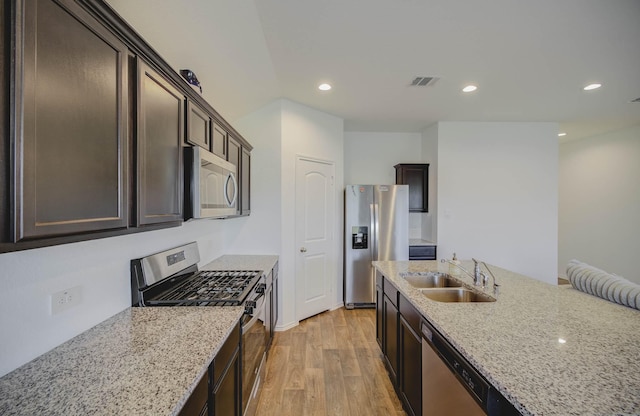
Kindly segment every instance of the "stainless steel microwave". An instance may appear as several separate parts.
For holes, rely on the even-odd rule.
[[[196,146],[184,148],[185,174],[185,219],[214,218],[222,218],[237,214],[238,198],[237,169],[235,165],[202,148]]]

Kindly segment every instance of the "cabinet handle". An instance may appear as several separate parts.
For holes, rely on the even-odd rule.
[[[303,252],[307,252],[307,249],[305,247],[301,247],[300,250],[300,252],[305,253]]]

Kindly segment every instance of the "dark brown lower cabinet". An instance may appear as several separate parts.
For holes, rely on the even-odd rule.
[[[395,305],[386,294],[383,297],[383,313],[384,317],[383,330],[383,336],[382,340],[383,344],[383,351],[386,361],[386,365],[390,375],[394,387],[397,383],[398,367],[398,311]]]
[[[211,416],[239,416],[242,414],[241,405],[241,390],[240,361],[240,344],[241,330],[239,322],[227,339],[214,359],[211,371],[211,398],[210,405],[212,409]]]
[[[385,363],[390,379],[400,398],[405,409],[410,416],[420,416],[422,412],[422,349],[420,331],[420,323],[421,315],[395,287],[378,272],[376,272],[376,339],[382,349]]]
[[[203,376],[177,416],[241,416],[241,399],[240,394],[241,390],[240,369],[240,327],[238,323],[214,358],[207,371]]]
[[[214,387],[212,393],[212,397],[213,415],[217,416],[240,415],[239,384],[240,374],[239,361],[239,352],[237,349],[219,381]]]
[[[421,366],[422,360],[422,342],[419,330],[421,316],[413,306],[401,295],[399,301],[400,321],[399,332],[399,353],[400,369],[398,387],[400,397],[407,412],[411,416],[418,416],[422,415],[422,370]]]
[[[201,416],[208,415],[208,390],[209,372],[206,372],[203,376],[195,389],[177,416]]]
[[[383,310],[383,297],[384,295],[382,285],[382,280],[383,278],[379,271],[376,270],[376,340],[381,349],[383,345],[382,339],[383,335],[383,323],[384,319]]]

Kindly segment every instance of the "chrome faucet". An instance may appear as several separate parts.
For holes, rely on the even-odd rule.
[[[496,283],[496,280],[494,275],[491,270],[485,262],[482,262],[485,268],[489,273],[489,274],[493,280],[493,292],[494,294],[498,294],[499,290],[499,284]],[[489,278],[486,274],[482,273],[483,277],[482,284],[483,289],[487,286]]]
[[[474,263],[474,267],[473,282],[475,286],[480,286],[483,282],[483,274],[480,269],[480,265],[478,261],[476,259],[472,258],[472,259]]]
[[[472,258],[474,265],[474,273],[470,272],[464,268],[459,264],[447,259],[442,259],[441,262],[446,262],[458,268],[471,278],[475,286],[480,286],[484,289],[486,288],[489,282],[489,277],[493,278],[493,293],[498,295],[499,288],[499,284],[496,283],[496,280],[494,275],[488,266],[484,261],[481,262],[477,260]],[[484,265],[484,268],[488,271],[489,275],[488,275],[481,271],[480,264]]]
[[[475,282],[476,279],[475,279],[474,275],[464,268],[459,264],[448,259],[441,259],[441,262],[446,262],[456,267],[462,271],[468,276]]]

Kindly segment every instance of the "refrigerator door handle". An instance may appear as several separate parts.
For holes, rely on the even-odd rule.
[[[379,227],[378,218],[378,204],[370,204],[371,216],[371,238],[370,238],[372,249],[372,257],[374,261],[378,260],[378,225]]]

